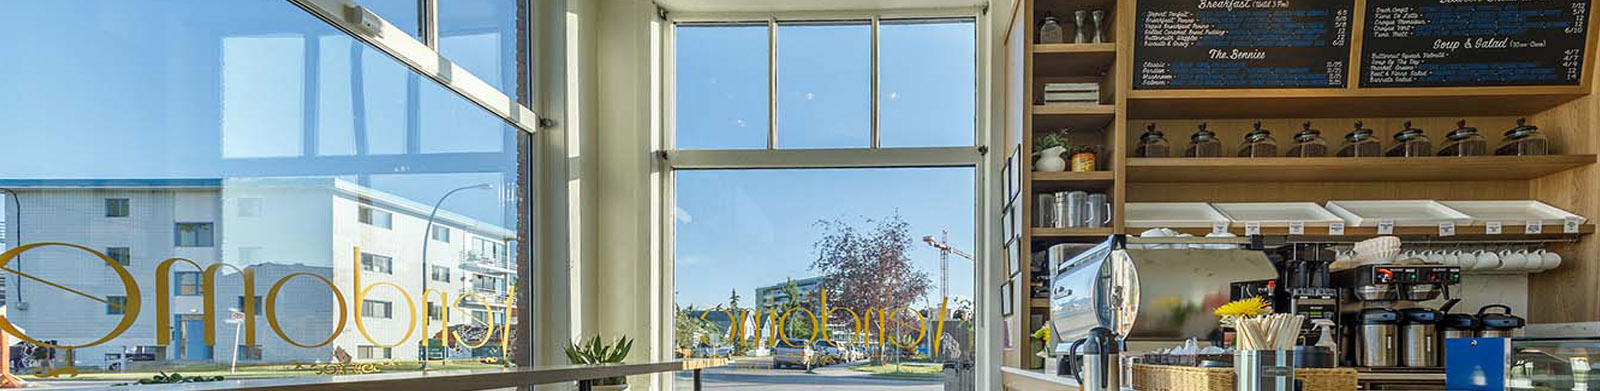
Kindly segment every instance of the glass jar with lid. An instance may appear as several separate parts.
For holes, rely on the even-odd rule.
[[[1291,157],[1328,157],[1328,146],[1326,141],[1320,135],[1320,131],[1316,130],[1311,127],[1311,122],[1308,121],[1303,123],[1303,130],[1294,135],[1295,144],[1289,150],[1286,156]]]
[[[1487,154],[1487,146],[1485,138],[1479,134],[1476,128],[1466,126],[1465,119],[1457,121],[1458,128],[1447,134],[1446,141],[1438,152],[1438,156],[1482,156]]]
[[[1344,136],[1344,140],[1340,148],[1336,154],[1340,157],[1375,157],[1381,155],[1381,141],[1375,136],[1372,129],[1364,128],[1362,122],[1358,121],[1354,123],[1354,130]]]
[[[1253,123],[1253,130],[1246,134],[1237,154],[1238,157],[1278,157],[1278,145],[1268,129],[1263,128],[1260,121]]]
[[[1517,156],[1546,155],[1550,153],[1548,138],[1539,132],[1536,126],[1528,125],[1525,118],[1518,118],[1516,127],[1505,132],[1505,138],[1496,149],[1495,155],[1513,155]]]
[[[1389,157],[1407,157],[1430,156],[1434,155],[1431,140],[1426,137],[1423,130],[1412,127],[1412,122],[1406,121],[1403,129],[1394,135],[1395,144],[1390,147],[1386,154]]]
[[[1147,124],[1147,130],[1139,137],[1139,143],[1135,149],[1134,157],[1170,157],[1170,144],[1161,131],[1157,130],[1155,123]]]
[[[1064,42],[1064,31],[1057,18],[1047,13],[1047,15],[1039,28],[1038,44],[1059,44]]]
[[[1185,156],[1190,157],[1221,157],[1221,143],[1214,132],[1207,130],[1207,123],[1201,123],[1198,127],[1198,131],[1191,136],[1191,140],[1186,151]]]

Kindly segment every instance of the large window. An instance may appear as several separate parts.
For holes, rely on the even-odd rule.
[[[514,344],[500,326],[522,319],[503,288],[473,309],[503,315],[485,337],[491,347],[506,343],[511,349],[464,349],[438,331],[466,327],[466,316],[419,330],[428,307],[460,298],[464,284],[431,280],[431,266],[457,267],[476,249],[467,240],[430,241],[429,222],[454,238],[479,237],[501,244],[502,268],[479,271],[508,282],[529,270],[525,237],[537,216],[529,207],[534,129],[521,120],[505,120],[500,110],[530,103],[530,42],[525,1],[438,1],[441,59],[425,51],[400,53],[434,66],[447,58],[458,81],[472,75],[490,84],[485,90],[512,103],[487,109],[462,96],[478,93],[440,84],[364,39],[421,41],[425,30],[416,0],[355,0],[398,28],[418,35],[351,36],[312,12],[316,2],[240,0],[81,0],[14,3],[0,13],[0,34],[20,38],[3,45],[6,61],[0,62],[0,188],[7,246],[58,242],[22,251],[4,274],[5,319],[34,340],[59,341],[53,365],[36,364],[12,371],[36,386],[102,386],[152,377],[160,371],[239,378],[328,376],[293,364],[328,362],[336,349],[360,360],[386,360],[385,374],[421,370],[418,346],[442,346],[440,369],[498,368],[535,342],[524,338]],[[114,371],[109,368],[132,349],[150,354]],[[31,375],[69,367],[82,375],[75,379]],[[229,323],[233,311],[249,312],[241,324]],[[243,359],[230,374],[235,345]],[[171,278],[163,293],[156,282],[162,274]],[[400,347],[357,354],[360,347]],[[422,295],[424,290],[447,292],[446,298]],[[357,318],[357,310],[383,319]]]
[[[948,362],[965,372],[974,358],[975,324],[976,182],[980,155],[963,150],[976,144],[975,24],[972,18],[894,19],[865,17],[857,20],[729,22],[680,22],[673,28],[672,139],[671,214],[675,301],[674,338],[679,355],[736,357],[739,369],[706,371],[705,380],[713,386],[786,389],[801,370],[824,375],[807,378],[806,385],[821,389],[945,390],[943,369]],[[877,160],[881,150],[893,147],[921,163]],[[837,169],[832,157],[849,159],[861,168]],[[769,148],[782,152],[725,151]],[[885,382],[883,375],[909,379]]]
[[[975,145],[976,125],[975,22],[969,18],[946,19],[880,19],[875,34],[872,20],[679,23],[674,29],[674,146],[678,149],[758,149],[940,147]]]

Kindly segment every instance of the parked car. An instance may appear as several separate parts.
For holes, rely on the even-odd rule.
[[[695,347],[692,352],[692,357],[706,358],[711,357],[728,357],[732,355],[733,348],[730,346],[717,347],[702,343]]]
[[[819,340],[812,345],[820,357],[821,364],[826,365],[847,362],[855,360],[853,352],[843,343],[833,341]]]
[[[800,367],[808,370],[814,367],[818,362],[818,355],[811,345],[807,344],[805,340],[797,339],[787,339],[776,343],[772,350],[774,367],[780,368],[791,367]]]

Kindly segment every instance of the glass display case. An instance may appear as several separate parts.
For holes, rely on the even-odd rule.
[[[1506,376],[1506,390],[1600,390],[1600,337],[1540,338],[1529,337],[1511,339],[1511,358]]]

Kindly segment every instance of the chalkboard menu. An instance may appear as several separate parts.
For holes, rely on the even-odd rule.
[[[1362,50],[1361,87],[1498,86],[1525,85],[1577,85],[1581,81],[1590,0],[1368,0]]]
[[[1324,88],[1341,88],[1346,85],[1353,0],[1140,0],[1137,4],[1134,89]]]

